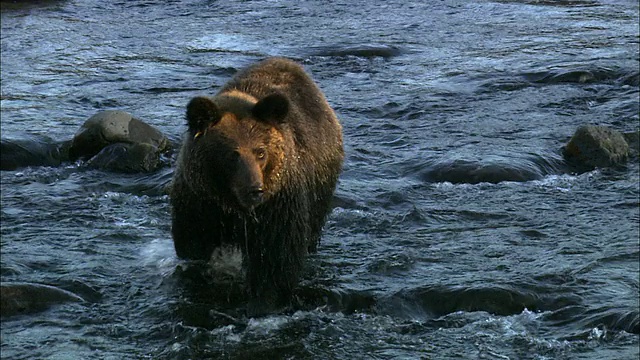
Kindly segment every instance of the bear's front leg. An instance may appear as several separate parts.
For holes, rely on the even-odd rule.
[[[184,201],[184,196],[178,201],[173,201],[172,222],[172,234],[176,253],[179,258],[194,260],[203,260],[208,261],[216,244],[214,240],[215,236],[214,229],[211,228],[211,219],[206,219],[208,211],[204,211],[204,206],[200,201],[193,198],[189,201]]]
[[[249,246],[247,255],[245,259],[246,283],[250,297],[249,310],[249,315],[261,315],[266,313],[291,304],[293,291],[298,282],[303,267],[303,263],[306,252],[306,241],[296,236],[285,236],[276,235],[272,237],[264,236]]]

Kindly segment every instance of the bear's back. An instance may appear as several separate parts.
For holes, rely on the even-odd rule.
[[[221,93],[229,90],[236,89],[249,94],[257,98],[261,98],[274,92],[277,91],[289,96],[297,94],[307,95],[310,98],[324,97],[313,81],[300,65],[290,60],[284,58],[274,57],[262,61],[246,68],[234,76],[234,78],[222,88]]]
[[[221,89],[220,93],[236,90],[246,93],[258,99],[277,92],[283,94],[289,99],[293,111],[287,120],[295,127],[300,120],[304,122],[301,126],[307,128],[314,125],[307,122],[310,120],[327,121],[334,126],[339,124],[334,112],[329,105],[324,95],[312,79],[299,64],[284,58],[274,57],[262,61],[247,68],[239,73]]]

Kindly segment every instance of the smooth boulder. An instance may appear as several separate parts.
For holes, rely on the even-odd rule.
[[[630,147],[622,133],[604,126],[586,125],[579,127],[563,150],[563,154],[568,163],[576,166],[581,169],[590,170],[596,168],[601,168],[617,166],[623,164],[628,160],[630,152]]]
[[[98,113],[87,120],[73,138],[69,151],[69,158],[73,161],[80,159],[86,160],[89,167],[119,172],[151,172],[162,166],[161,155],[171,149],[170,141],[163,133],[128,113],[123,111],[110,110]]]
[[[168,150],[170,143],[167,137],[158,130],[124,111],[110,110],[99,112],[87,120],[73,138],[69,152],[70,159],[73,161],[79,159],[89,159],[98,154],[101,150],[109,145],[116,143],[135,144],[147,144],[156,148],[159,153]]]

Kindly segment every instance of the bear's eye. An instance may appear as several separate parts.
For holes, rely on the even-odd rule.
[[[262,160],[266,158],[266,150],[263,148],[258,148],[254,150],[257,159]]]

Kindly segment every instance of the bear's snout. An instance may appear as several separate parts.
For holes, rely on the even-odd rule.
[[[242,152],[238,158],[237,166],[232,184],[232,190],[239,206],[247,210],[251,210],[258,205],[264,200],[264,188],[262,168],[258,162],[253,157],[250,153]]]
[[[262,186],[255,186],[248,190],[247,195],[249,202],[254,204],[255,205],[256,205],[261,202],[263,198],[264,190]]]
[[[233,189],[237,200],[240,206],[243,208],[250,210],[254,208],[262,202],[264,197],[264,190],[261,184],[251,186],[247,187],[236,187]]]

